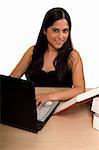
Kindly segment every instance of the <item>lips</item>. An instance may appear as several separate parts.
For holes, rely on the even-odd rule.
[[[65,42],[61,41],[56,41],[57,46],[58,45],[61,45]]]
[[[54,41],[58,44],[63,44],[65,41],[65,39],[58,39],[60,40],[56,40]]]

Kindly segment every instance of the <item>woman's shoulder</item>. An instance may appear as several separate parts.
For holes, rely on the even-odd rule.
[[[30,46],[32,47],[29,47],[26,51],[23,56],[23,58],[27,60],[27,59],[31,60],[33,53],[34,46]]]
[[[81,58],[79,52],[77,50],[73,49],[70,54],[68,62],[70,65],[71,66],[75,66],[80,60],[81,62]]]
[[[26,51],[24,55],[30,57],[32,57],[33,54],[34,46],[30,46],[32,47],[29,47]]]
[[[79,52],[77,50],[73,49],[70,54],[70,57],[69,57],[71,61],[76,62],[80,59],[81,59]]]
[[[80,56],[79,52],[75,49],[73,49],[70,54],[70,56],[76,59],[80,58]]]
[[[33,44],[32,46],[28,48],[26,52],[32,54],[33,54],[34,46]]]

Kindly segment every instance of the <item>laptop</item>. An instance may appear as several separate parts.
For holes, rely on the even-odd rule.
[[[56,107],[58,106],[59,102],[60,101],[52,101],[52,103],[47,105],[46,102],[39,110],[36,105],[35,92],[35,86],[33,82],[27,80],[15,78],[8,76],[4,75],[0,75],[0,111],[1,109],[0,116],[0,123],[1,123],[15,127],[29,131],[36,133],[41,130],[52,115]]]

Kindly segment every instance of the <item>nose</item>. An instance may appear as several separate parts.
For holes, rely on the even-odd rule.
[[[59,39],[63,39],[64,35],[62,32],[59,32],[58,37]]]

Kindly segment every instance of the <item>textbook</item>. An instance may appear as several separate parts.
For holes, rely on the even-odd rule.
[[[82,93],[76,96],[71,99],[64,102],[60,102],[60,103],[56,109],[54,113],[54,114],[58,114],[62,112],[73,108],[84,104],[91,103],[92,99],[93,98],[97,96],[99,96],[99,87],[97,87],[95,88],[89,89]]]
[[[91,107],[91,111],[93,111],[93,128],[99,131],[99,96],[98,96],[94,98],[93,99]]]

